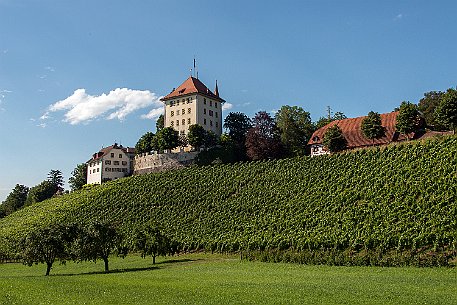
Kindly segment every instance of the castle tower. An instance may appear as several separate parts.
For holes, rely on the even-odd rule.
[[[164,104],[165,111],[164,112],[164,127],[172,127],[182,135],[188,134],[189,125],[198,124],[203,126],[205,130],[212,131],[217,135],[221,135],[222,131],[222,105],[226,102],[220,96],[216,80],[215,93],[211,92],[199,79],[191,76],[169,94],[161,99]]]

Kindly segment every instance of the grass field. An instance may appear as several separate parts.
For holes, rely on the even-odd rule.
[[[232,256],[201,254],[191,254],[173,257],[160,258],[155,266],[151,265],[151,260],[133,256],[123,259],[112,257],[110,264],[111,274],[102,274],[103,262],[60,265],[54,267],[49,277],[44,277],[45,265],[29,267],[19,264],[0,264],[0,304],[177,304],[457,304],[457,268],[398,268],[352,267],[311,266],[240,261],[238,257]]]

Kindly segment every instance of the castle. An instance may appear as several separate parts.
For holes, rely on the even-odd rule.
[[[199,124],[207,131],[211,131],[220,136],[222,132],[222,107],[225,102],[219,95],[219,91],[217,81],[213,92],[197,78],[191,76],[178,87],[174,89],[167,95],[160,100],[164,103],[164,127],[171,127],[178,131],[180,135],[187,135],[190,125]],[[119,146],[116,144],[99,150],[87,163],[87,184],[99,184],[103,182],[120,178],[134,174],[163,171],[183,167],[192,163],[198,153],[187,147],[182,152],[179,148],[172,153],[165,153],[151,152],[138,155],[134,155],[134,148]]]

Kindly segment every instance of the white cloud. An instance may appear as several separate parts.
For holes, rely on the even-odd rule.
[[[140,117],[143,119],[156,119],[161,115],[164,113],[164,108],[162,107],[158,108],[155,108],[151,110],[148,114],[145,114]]]
[[[223,111],[232,109],[233,108],[233,104],[226,102],[225,102],[222,107],[222,109]]]
[[[395,16],[395,20],[399,20],[403,18],[405,16],[401,13],[400,13]]]
[[[51,72],[55,72],[55,69],[54,68],[50,66],[46,66],[45,68],[44,66],[44,69]]]
[[[66,111],[63,121],[75,125],[81,123],[87,123],[95,119],[104,118],[109,120],[114,119],[124,120],[126,116],[140,109],[146,108],[151,106],[155,108],[164,108],[156,94],[149,91],[134,90],[126,88],[118,88],[111,91],[107,94],[103,93],[102,95],[96,96],[87,94],[85,89],[76,89],[72,95],[65,99],[57,102],[49,106],[48,110],[42,117],[48,118],[50,112]]]
[[[44,128],[48,125],[45,123],[41,123],[36,126],[43,128]]]

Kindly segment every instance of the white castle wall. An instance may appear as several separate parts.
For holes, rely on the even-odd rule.
[[[158,172],[165,171],[182,168],[192,164],[198,152],[193,151],[189,152],[169,153],[171,152],[159,153],[156,152],[152,153],[146,153],[135,156],[134,161],[134,175],[139,175],[152,172]]]

